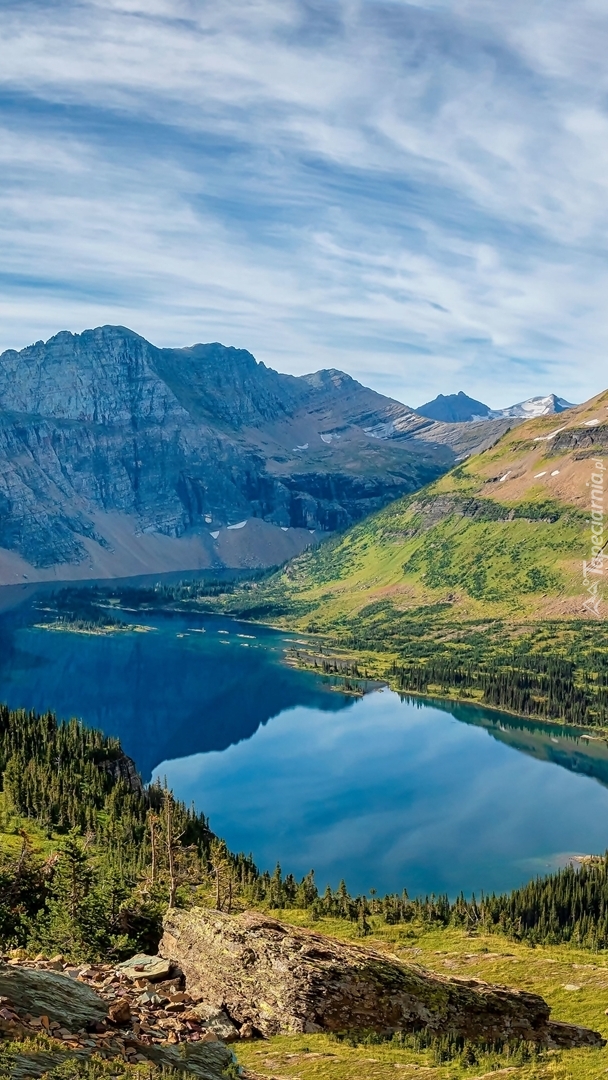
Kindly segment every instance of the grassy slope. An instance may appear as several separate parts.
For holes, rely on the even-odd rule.
[[[372,935],[365,939],[365,944],[391,953],[408,962],[414,962],[441,973],[505,984],[539,993],[552,1005],[554,1019],[585,1025],[608,1037],[608,955],[568,946],[530,946],[514,942],[501,935],[472,934],[458,928],[432,929],[413,924],[391,926],[371,915]],[[391,1044],[349,1046],[325,1035],[279,1036],[266,1041],[239,1044],[236,1049],[239,1062],[256,1077],[271,1080],[387,1080],[399,1071],[428,1080],[473,1080],[509,1077],[516,1080],[594,1080],[608,1071],[608,1050],[561,1051],[537,1063],[514,1065],[503,1058],[482,1055],[477,1062],[466,1067],[456,1062],[435,1066],[432,1051],[405,1050]],[[50,1074],[54,1078],[73,1076],[75,1080],[105,1080],[106,1076],[144,1080],[161,1075],[154,1069],[100,1062],[88,1068],[75,1062],[73,1074],[65,1066]],[[356,925],[342,920],[324,918],[312,922],[311,913],[290,909],[271,913],[279,918],[345,940],[360,942]],[[46,841],[33,823],[5,813],[0,830],[0,849],[12,849],[19,840],[19,829],[25,829],[35,849],[46,854],[57,848],[57,838]],[[9,1056],[5,1064],[0,1053],[0,1080],[11,1074],[9,1060],[66,1049],[43,1035],[33,1045],[3,1043],[2,1050]]]
[[[608,1002],[608,956],[562,946],[530,948],[498,936],[469,935],[463,930],[431,930],[387,926],[378,922],[366,943],[443,973],[505,984],[539,993],[551,1004],[554,1019],[588,1026],[608,1036],[608,1019],[604,1012]],[[606,1050],[565,1051],[550,1055],[545,1062],[509,1067],[509,1061],[488,1058],[466,1068],[457,1064],[434,1065],[432,1052],[402,1050],[390,1044],[349,1047],[326,1036],[278,1036],[262,1046],[254,1043],[237,1048],[240,1062],[262,1076],[307,1080],[387,1080],[400,1073],[432,1080],[473,1080],[484,1076],[517,1080],[593,1080],[608,1073],[608,1054]],[[348,924],[323,919],[313,927],[336,937],[355,936]],[[312,926],[307,916],[291,910],[279,914],[284,920]],[[566,990],[564,986],[577,986],[578,990]]]
[[[494,447],[470,459],[422,491],[397,502],[330,543],[293,561],[270,586],[262,587],[260,598],[287,612],[281,621],[307,629],[338,632],[354,625],[362,612],[366,618],[371,605],[389,604],[396,610],[463,621],[493,618],[521,621],[588,618],[583,608],[582,560],[589,557],[589,482],[593,467],[593,449],[558,449],[555,440],[545,438],[559,427],[583,437],[591,431],[605,444],[608,459],[608,392],[561,417],[550,416],[530,421],[509,432]],[[599,418],[601,426],[586,429],[586,421]]]

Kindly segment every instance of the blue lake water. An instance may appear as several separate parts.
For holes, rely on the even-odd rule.
[[[150,626],[150,632],[94,636],[44,630],[34,624],[50,617],[30,604],[0,615],[0,699],[12,706],[54,710],[62,717],[76,716],[118,737],[145,777],[166,777],[178,796],[208,814],[212,827],[234,849],[251,852],[259,866],[272,869],[277,861],[299,877],[314,867],[320,888],[344,878],[352,891],[450,892],[508,889],[565,862],[573,854],[603,851],[608,845],[608,745],[471,706],[406,700],[385,689],[356,699],[335,691],[330,680],[286,666],[283,655],[295,636],[215,617],[144,614],[133,618]]]

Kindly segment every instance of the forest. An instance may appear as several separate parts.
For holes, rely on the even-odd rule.
[[[167,907],[198,903],[229,911],[255,906],[276,911],[292,908],[307,911],[313,920],[340,919],[353,924],[356,934],[365,938],[375,923],[432,926],[455,926],[500,933],[531,943],[570,943],[595,949],[608,949],[608,855],[570,866],[505,895],[450,899],[446,896],[409,898],[406,888],[400,895],[351,896],[344,882],[320,892],[312,869],[300,882],[280,869],[260,871],[249,856],[231,853],[224,842],[213,834],[204,815],[180,803],[166,786],[142,784],[131,760],[123,754],[119,742],[74,720],[61,724],[53,714],[16,711],[0,706],[1,835],[0,868],[0,948],[62,953],[75,960],[118,959],[139,950],[155,950]]]

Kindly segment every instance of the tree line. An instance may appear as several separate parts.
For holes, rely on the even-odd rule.
[[[78,958],[118,957],[142,949],[155,949],[162,930],[162,917],[167,907],[184,901],[191,890],[217,882],[219,903],[225,902],[224,887],[228,877],[247,880],[257,873],[250,859],[230,854],[221,840],[213,835],[205,816],[177,801],[168,788],[156,783],[145,787],[117,741],[74,720],[61,724],[54,715],[0,707],[0,778],[2,793],[0,828],[4,841],[0,857],[0,941],[3,946],[58,950]]]
[[[162,918],[168,907],[200,902],[226,912],[255,905],[277,911],[293,908],[307,911],[313,920],[325,918],[348,920],[362,938],[370,933],[374,918],[391,925],[456,926],[504,934],[533,944],[569,942],[596,949],[608,948],[608,855],[565,868],[504,895],[449,899],[446,895],[410,898],[406,890],[399,894],[352,896],[344,883],[319,891],[312,871],[299,880],[279,867],[261,873],[250,856],[230,852],[224,841],[213,834],[204,815],[178,801],[167,787],[156,783],[145,787],[117,741],[74,720],[61,724],[52,713],[40,714],[0,706],[0,829],[4,839],[0,856],[0,947],[62,953],[76,960],[117,959],[140,950],[155,951],[162,931]]]
[[[422,694],[457,691],[464,697],[474,697],[482,704],[504,709],[522,716],[556,720],[579,726],[608,726],[608,657],[601,656],[595,672],[580,672],[575,664],[563,657],[514,651],[507,655],[488,657],[481,663],[464,663],[456,656],[442,656],[419,663],[393,663],[389,672],[399,690]]]

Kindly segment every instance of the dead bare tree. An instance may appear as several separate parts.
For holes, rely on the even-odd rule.
[[[148,815],[148,822],[150,833],[151,855],[151,871],[150,876],[151,886],[154,887],[156,883],[157,871],[157,826],[159,822],[158,817],[154,811],[150,811]]]
[[[232,903],[233,879],[232,868],[225,842],[220,840],[214,840],[211,845],[210,856],[211,873],[215,880],[215,906],[218,911],[223,911],[225,902],[229,913],[231,911]]]
[[[164,793],[165,827],[165,833],[167,857],[167,863],[169,879],[169,900],[168,905],[170,910],[175,907],[177,884],[175,869],[175,845],[176,839],[174,836],[173,796],[167,788]]]

